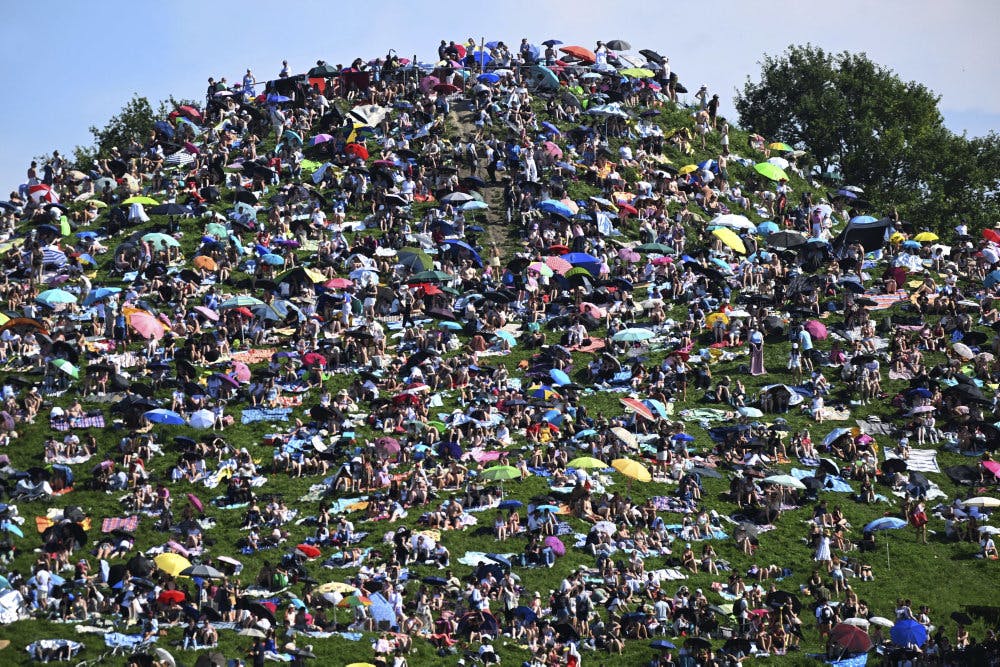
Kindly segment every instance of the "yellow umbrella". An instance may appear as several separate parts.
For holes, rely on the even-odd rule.
[[[321,594],[326,593],[331,593],[335,592],[344,594],[354,592],[357,588],[347,583],[331,581],[323,584],[316,588],[317,592]]]
[[[96,208],[107,208],[108,204],[101,200],[92,199],[87,202],[88,206],[92,206]]]
[[[725,227],[718,227],[711,232],[722,241],[722,243],[736,252],[742,254],[746,254],[747,250],[744,244],[734,231]]]
[[[904,234],[900,232],[894,232],[890,237],[890,242],[896,244],[901,243],[907,239]]]
[[[328,279],[324,274],[320,272],[310,268],[305,268],[304,272],[309,279],[314,283],[325,283]]]
[[[182,571],[191,566],[190,561],[179,554],[173,553],[165,553],[159,555],[154,558],[154,562],[159,569],[174,577],[179,576]]]
[[[921,232],[914,237],[914,240],[921,242],[936,242],[939,238],[937,235],[931,232]]]
[[[729,325],[729,319],[727,315],[721,312],[715,312],[707,316],[706,320],[707,326],[713,326],[717,320],[721,320],[724,325]]]
[[[653,479],[647,468],[637,461],[630,459],[617,459],[612,462],[612,466],[621,473],[627,477],[643,482],[649,482]]]
[[[698,170],[698,166],[694,164],[690,164],[682,167],[678,170],[678,174],[685,175]]]
[[[347,667],[374,667],[376,666],[370,663],[352,663],[346,666]]]

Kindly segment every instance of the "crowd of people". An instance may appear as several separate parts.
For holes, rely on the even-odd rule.
[[[294,73],[288,62],[263,86],[249,68],[237,85],[210,77],[204,103],[183,104],[128,145],[111,147],[90,165],[74,165],[55,152],[0,206],[3,394],[4,577],[0,579],[0,624],[47,617],[95,629],[109,646],[167,665],[166,628],[182,650],[212,651],[228,632],[251,642],[235,662],[306,661],[325,640],[371,642],[374,665],[399,667],[428,642],[446,664],[499,663],[507,641],[529,667],[575,665],[641,641],[654,647],[650,665],[729,665],[747,658],[811,649],[834,661],[877,650],[892,664],[996,664],[999,645],[992,631],[971,638],[965,611],[938,618],[928,604],[865,600],[865,586],[880,577],[878,534],[910,525],[925,544],[931,519],[944,526],[933,539],[972,543],[988,568],[998,558],[989,514],[999,474],[995,353],[1000,232],[958,225],[946,244],[897,215],[869,216],[859,188],[821,185],[802,151],[753,135],[741,146],[706,85],[689,98],[664,55],[614,42],[588,47],[440,41],[436,64],[422,65],[396,55]],[[814,557],[809,566],[768,550],[766,533],[796,521],[785,514],[810,507],[801,535]],[[84,644],[56,638],[27,647],[35,659],[68,659]],[[93,516],[72,492],[112,494],[119,516]],[[488,537],[494,551],[452,553],[459,532]],[[733,513],[718,512],[705,487],[726,479]],[[551,591],[531,589],[532,568],[561,568]],[[309,480],[300,499],[273,491],[281,478]],[[544,479],[546,492],[528,500],[516,490],[530,477]],[[868,506],[871,524],[851,525],[846,505]],[[242,535],[233,545],[213,538],[222,523]],[[42,548],[32,550],[28,514],[36,514]],[[938,452],[970,458],[941,472]],[[935,476],[946,475],[961,493],[950,499]],[[711,574],[711,587],[684,581]]]

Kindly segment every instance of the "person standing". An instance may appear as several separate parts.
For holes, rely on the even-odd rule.
[[[242,80],[243,94],[248,98],[252,98],[256,96],[255,91],[255,87],[256,81],[250,68],[248,68]]]
[[[764,341],[763,334],[758,330],[753,330],[749,337],[749,342],[751,357],[751,366],[750,371],[752,375],[757,376],[766,374],[766,370],[764,366],[764,360],[763,347]]]

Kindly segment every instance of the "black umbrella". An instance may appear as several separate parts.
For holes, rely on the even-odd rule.
[[[250,600],[244,598],[237,603],[237,608],[245,609],[259,618],[268,620],[272,623],[275,623],[275,617],[273,613],[270,609],[261,603],[256,601]]]
[[[568,623],[561,623],[553,625],[553,629],[561,641],[574,641],[579,640],[579,632]]]
[[[153,215],[163,215],[176,216],[192,214],[192,209],[188,206],[175,203],[164,203],[150,208],[147,212]]]
[[[805,245],[807,241],[806,237],[802,234],[786,230],[773,233],[767,237],[768,247],[780,249],[795,248]]]
[[[146,577],[154,571],[156,565],[150,560],[142,555],[136,555],[128,561],[127,568],[130,573],[134,576],[142,577]]]
[[[665,62],[665,58],[661,55],[655,51],[648,49],[640,49],[639,53],[643,56],[649,61],[658,64],[663,65]]]
[[[235,191],[233,197],[235,202],[242,202],[250,205],[254,205],[258,203],[258,197],[248,190],[239,189],[239,190]]]
[[[113,159],[108,164],[109,167],[113,174],[118,178],[123,177],[128,170],[127,164],[123,161],[119,159]]]
[[[883,471],[890,474],[894,474],[898,472],[902,472],[907,470],[907,463],[904,459],[888,459],[883,464]]]
[[[969,626],[973,624],[973,620],[966,612],[955,611],[950,614],[950,618],[960,625],[965,626]]]
[[[701,637],[688,637],[685,641],[685,646],[696,649],[711,649],[711,643],[708,639]]]
[[[801,610],[802,606],[801,600],[794,595],[786,591],[777,590],[769,593],[764,600],[766,604],[774,608],[779,608],[786,605],[790,605],[797,614]]]

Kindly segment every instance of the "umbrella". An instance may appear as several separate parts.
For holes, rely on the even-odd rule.
[[[774,475],[764,479],[762,482],[774,484],[788,488],[801,489],[805,489],[806,487],[801,481],[790,475]]]
[[[952,347],[953,351],[960,357],[964,359],[969,360],[973,359],[975,355],[971,349],[966,344],[962,343],[954,343]]]
[[[845,653],[867,653],[872,647],[872,643],[870,638],[866,631],[854,625],[845,623],[838,623],[831,631],[830,640],[835,646]]]
[[[607,464],[600,460],[592,457],[578,457],[571,460],[567,463],[567,467],[578,469],[604,469],[608,467]]]
[[[618,332],[612,336],[612,340],[618,342],[638,342],[650,339],[655,335],[651,330],[642,328],[628,328]]]
[[[890,636],[893,643],[903,648],[913,645],[921,647],[926,643],[928,635],[927,630],[923,625],[916,621],[911,619],[904,619],[896,622],[890,630]]]
[[[560,51],[591,65],[596,62],[596,55],[592,51],[581,46],[566,46],[564,47],[560,47]]]
[[[492,481],[505,481],[521,478],[521,473],[518,468],[511,466],[501,466],[488,467],[481,475],[481,478]]]
[[[740,254],[746,254],[747,250],[743,242],[735,232],[728,228],[724,227],[720,227],[713,230],[712,234],[721,240],[723,244]]]
[[[566,551],[565,545],[563,543],[557,536],[547,536],[544,541],[545,546],[549,547],[557,556],[561,556],[565,555]]]
[[[629,478],[644,482],[651,482],[652,476],[646,467],[637,461],[623,458],[612,461],[612,466],[622,474]]]
[[[216,416],[211,410],[203,409],[191,414],[188,421],[189,425],[198,429],[208,429],[215,425],[216,421]]]
[[[211,566],[203,564],[197,564],[184,569],[180,572],[180,576],[192,577],[197,577],[205,579],[216,579],[225,577],[226,575],[222,572]]]
[[[165,590],[157,597],[157,601],[163,604],[179,604],[187,599],[183,591],[175,590]]]
[[[660,639],[661,640],[652,641],[649,645],[651,648],[665,650],[675,649],[676,647],[674,644],[667,640]]]
[[[159,424],[170,425],[182,425],[186,423],[181,415],[173,411],[165,409],[158,408],[143,413],[146,418],[151,422]]]
[[[163,233],[154,232],[152,233],[148,233],[141,237],[143,241],[155,247],[165,248],[166,247],[180,247],[180,242],[172,236]]]
[[[951,613],[950,618],[960,625],[964,626],[968,626],[973,624],[973,620],[966,612],[955,611]]]
[[[607,42],[605,45],[607,48],[616,51],[626,51],[632,48],[630,44],[626,41],[618,39],[614,39]]]
[[[155,316],[148,312],[142,310],[125,308],[125,312],[127,322],[132,328],[144,338],[148,340],[153,339],[159,340],[165,334],[166,330],[164,323]]]
[[[939,238],[935,233],[925,231],[918,234],[914,236],[914,240],[920,242],[924,243],[929,242],[935,242],[939,240]]]
[[[860,628],[866,629],[870,627],[870,623],[868,619],[857,617],[849,618],[841,622],[844,624],[854,626]]]
[[[782,168],[769,162],[764,162],[753,165],[755,170],[764,177],[774,181],[788,180],[788,176]]]
[[[79,378],[79,369],[69,361],[62,359],[55,359],[51,363],[61,371],[75,378]]]
[[[863,530],[865,533],[884,530],[893,530],[902,528],[907,525],[906,521],[897,517],[882,517],[872,521],[865,526]]]
[[[963,506],[968,507],[993,508],[1000,507],[1000,500],[990,497],[986,497],[980,496],[961,501]]]
[[[73,303],[77,303],[77,297],[74,295],[64,290],[56,288],[39,293],[35,300],[44,305],[51,307],[61,304]]]
[[[891,620],[884,617],[875,616],[868,619],[869,623],[873,625],[877,625],[883,627],[891,628],[895,624]]]
[[[638,447],[638,441],[635,436],[635,435],[623,428],[619,427],[611,427],[611,432],[625,444],[633,449]]]
[[[650,421],[655,421],[656,417],[650,408],[640,401],[634,398],[629,397],[626,397],[618,399],[627,409],[644,418]]]
[[[191,567],[191,563],[187,559],[180,555],[175,553],[164,553],[155,557],[154,560],[157,568],[174,577],[179,576],[183,570]]]
[[[815,340],[821,341],[826,339],[828,335],[827,327],[824,324],[817,320],[809,320],[804,327]]]

